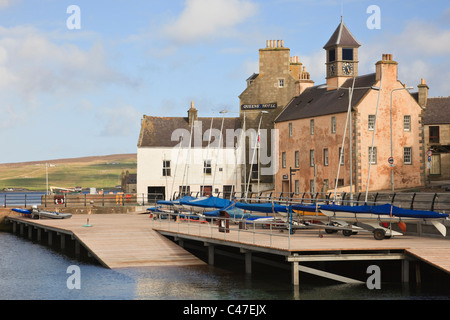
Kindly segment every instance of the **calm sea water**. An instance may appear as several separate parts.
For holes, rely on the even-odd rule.
[[[348,300],[405,299],[409,300],[420,299],[449,299],[448,293],[441,289],[411,289],[396,285],[383,285],[381,290],[370,290],[364,285],[354,285],[318,284],[313,281],[303,281],[297,294],[291,287],[288,272],[274,269],[257,268],[252,276],[245,276],[241,263],[231,263],[223,268],[207,266],[197,267],[139,268],[116,270],[109,270],[92,263],[75,260],[55,250],[12,234],[0,232],[0,300],[176,300],[196,301],[201,300],[332,300]],[[73,265],[79,266],[81,273],[81,289],[69,290],[66,282],[71,274],[67,274],[68,267]]]

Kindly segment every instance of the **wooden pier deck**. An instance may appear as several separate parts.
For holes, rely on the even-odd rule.
[[[154,222],[154,229],[165,235],[171,235],[180,238],[188,238],[254,250],[264,252],[271,252],[285,255],[288,261],[312,261],[319,253],[329,256],[329,261],[336,260],[352,259],[351,255],[343,256],[342,252],[353,252],[355,257],[360,252],[374,252],[373,258],[383,260],[381,252],[403,252],[403,258],[417,259],[426,262],[443,271],[450,274],[450,239],[441,237],[398,236],[380,241],[375,240],[372,233],[362,233],[347,238],[341,234],[327,234],[323,231],[313,230],[298,230],[294,235],[288,236],[288,232],[273,231],[271,235],[252,232],[251,227],[247,230],[239,230],[237,226],[230,226],[230,233],[219,233],[216,226],[209,231],[206,227],[200,228],[194,225],[189,226],[185,223],[175,224],[162,223]],[[400,258],[396,253],[394,259]],[[389,259],[387,253],[384,258]],[[326,261],[326,257],[321,257],[324,261]],[[293,258],[294,254],[297,258]]]
[[[236,225],[231,225],[229,233],[219,232],[218,225],[209,223],[204,224],[149,219],[149,215],[137,214],[105,214],[103,215],[75,215],[69,220],[53,220],[49,219],[35,220],[11,214],[6,220],[18,226],[27,226],[29,231],[32,228],[69,235],[81,243],[100,263],[109,268],[120,268],[154,266],[176,266],[201,265],[205,263],[165,236],[172,237],[182,244],[183,240],[193,240],[208,248],[208,262],[214,265],[214,247],[223,246],[238,248],[241,253],[245,255],[246,272],[251,273],[252,253],[269,253],[284,257],[286,262],[292,264],[293,284],[298,284],[298,271],[309,272],[299,264],[303,262],[320,261],[354,261],[401,260],[405,268],[402,278],[407,282],[409,261],[423,261],[445,272],[450,274],[450,242],[448,238],[420,237],[405,235],[379,241],[375,240],[371,233],[362,233],[347,238],[340,234],[328,234],[315,230],[299,230],[291,236],[287,231],[254,229],[250,226],[244,231]],[[85,227],[88,218],[92,227]]]
[[[11,222],[20,223],[37,228],[71,236],[76,239],[104,266],[110,269],[136,267],[159,266],[176,266],[201,265],[205,263],[171,241],[152,229],[148,215],[128,214],[101,214],[97,215],[73,215],[72,219],[60,220],[44,219],[38,220],[12,215],[6,219]],[[85,227],[88,217],[91,227]]]

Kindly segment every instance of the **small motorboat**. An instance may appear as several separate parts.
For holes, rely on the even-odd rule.
[[[72,214],[68,213],[51,212],[42,210],[40,210],[35,206],[33,206],[31,210],[25,209],[11,209],[15,212],[22,214],[26,216],[30,216],[33,219],[49,218],[52,219],[68,219],[72,217]]]

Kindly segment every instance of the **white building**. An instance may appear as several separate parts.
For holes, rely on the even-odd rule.
[[[137,151],[137,191],[139,195],[147,195],[151,202],[154,198],[169,200],[178,195],[186,193],[194,196],[213,194],[229,198],[233,192],[241,192],[241,153],[238,148],[241,137],[240,118],[198,118],[198,113],[192,103],[191,108],[188,112],[188,117],[157,117],[143,116]]]

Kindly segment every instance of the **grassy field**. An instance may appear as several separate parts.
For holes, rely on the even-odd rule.
[[[72,188],[78,186],[85,188],[95,188],[99,189],[112,188],[121,184],[121,176],[123,172],[128,170],[131,173],[136,173],[137,169],[137,159],[136,154],[125,154],[121,155],[115,155],[67,159],[53,160],[38,162],[30,162],[7,164],[0,164],[0,191],[6,188],[24,188],[30,190],[37,191],[46,190],[46,164],[48,164],[48,172],[49,186],[68,188]]]

